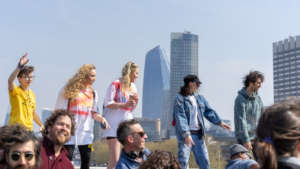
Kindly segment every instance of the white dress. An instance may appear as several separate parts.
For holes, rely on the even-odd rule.
[[[104,116],[108,122],[110,126],[110,128],[103,131],[102,138],[109,137],[116,137],[117,128],[121,122],[126,120],[133,119],[132,108],[116,109],[112,109],[106,108],[106,106],[117,102],[121,103],[125,103],[127,102],[129,98],[128,96],[123,96],[125,95],[121,92],[120,87],[121,84],[119,80],[115,80],[115,81],[111,83],[107,90],[106,95],[104,99],[104,109],[105,111]],[[133,92],[129,93],[129,95],[137,95],[137,91],[136,86],[132,82],[131,85]]]

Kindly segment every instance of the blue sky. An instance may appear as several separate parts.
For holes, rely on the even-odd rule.
[[[272,59],[272,42],[300,34],[299,9],[300,1],[295,0],[277,1],[266,0],[262,1],[256,0],[251,1],[231,0],[212,0],[208,1],[200,0],[117,0],[106,1],[92,0],[88,1],[72,0],[54,0],[48,1],[26,0],[16,1],[0,1],[0,44],[1,48],[0,59],[0,101],[1,123],[8,109],[7,78],[15,67],[20,56],[25,52],[29,53],[30,64],[36,66],[36,78],[32,87],[37,97],[38,113],[43,108],[52,108],[55,103],[58,91],[83,63],[94,63],[97,68],[97,80],[94,86],[100,96],[100,103],[102,104],[104,94],[109,83],[120,76],[121,68],[129,59],[140,65],[140,77],[137,81],[138,90],[142,99],[142,92],[143,72],[146,52],[158,45],[164,48],[169,58],[170,50],[170,33],[187,30],[199,35],[199,76],[203,83],[201,92],[224,119],[233,119],[233,103],[238,90],[242,87],[242,77],[251,70],[259,70],[265,73],[266,78],[260,91],[263,101],[266,106],[273,103]],[[136,116],[140,114],[142,105],[141,101],[135,112]]]

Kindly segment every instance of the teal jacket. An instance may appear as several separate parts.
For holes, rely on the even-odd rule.
[[[234,109],[235,134],[236,138],[241,142],[244,144],[246,142],[254,139],[255,135],[255,132],[259,118],[263,109],[263,103],[259,95],[256,93],[253,94],[253,97],[250,97],[247,92],[245,87],[238,92],[238,95],[235,100]]]

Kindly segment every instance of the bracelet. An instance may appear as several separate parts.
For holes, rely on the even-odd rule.
[[[23,65],[21,66],[19,62],[17,68],[21,70],[23,69],[25,65]]]

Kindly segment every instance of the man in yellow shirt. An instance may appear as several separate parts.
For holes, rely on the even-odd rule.
[[[24,126],[30,130],[32,131],[33,129],[33,119],[41,128],[42,130],[43,126],[36,112],[36,98],[34,94],[29,88],[29,87],[32,83],[34,77],[33,75],[34,67],[32,66],[24,66],[30,61],[27,57],[27,53],[25,53],[20,59],[20,60],[17,67],[11,74],[8,79],[8,84],[9,96],[11,107],[10,118],[8,124],[10,125],[18,123]],[[17,77],[18,80],[20,85],[19,86],[15,85],[14,81]]]

